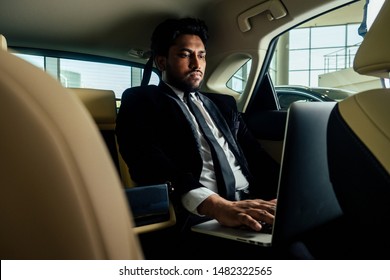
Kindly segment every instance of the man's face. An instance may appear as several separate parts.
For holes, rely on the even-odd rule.
[[[157,63],[159,68],[163,74],[162,79],[169,84],[183,91],[195,91],[199,89],[202,82],[204,73],[206,66],[206,51],[203,43],[199,36],[195,35],[189,35],[185,34],[178,37],[170,48],[167,57],[161,56],[157,56]]]

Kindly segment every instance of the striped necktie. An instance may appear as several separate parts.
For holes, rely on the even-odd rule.
[[[185,92],[184,97],[187,102],[188,107],[195,117],[202,132],[204,136],[210,147],[211,152],[213,161],[214,169],[216,175],[218,190],[220,195],[225,198],[231,200],[235,200],[235,178],[224,151],[213,134],[210,128],[206,122],[203,115],[199,109],[196,104],[194,104],[191,97],[189,93]]]

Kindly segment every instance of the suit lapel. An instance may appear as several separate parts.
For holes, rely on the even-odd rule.
[[[199,97],[203,103],[211,117],[216,123],[218,127],[218,128],[224,136],[227,141],[234,152],[236,156],[241,154],[240,153],[240,152],[236,142],[233,136],[225,119],[221,114],[217,106],[208,98],[200,93],[198,93]]]
[[[198,92],[199,97],[203,103],[207,110],[210,115],[216,123],[219,129],[224,136],[229,145],[230,148],[233,153],[243,169],[244,173],[250,174],[247,162],[242,152],[240,147],[238,146],[236,141],[225,119],[220,112],[218,108],[209,98],[205,96]]]
[[[159,87],[164,94],[175,103],[177,104],[177,106],[184,115],[188,122],[192,131],[192,134],[197,144],[197,148],[200,150],[201,149],[201,145],[198,138],[194,135],[197,135],[197,131],[190,114],[184,104],[182,100],[173,92],[171,88],[169,88],[166,84],[162,83],[160,83]]]

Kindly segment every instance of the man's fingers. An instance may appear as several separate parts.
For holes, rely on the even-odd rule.
[[[245,209],[260,209],[265,210],[272,214],[275,214],[276,207],[276,203],[274,202],[266,201],[258,199],[254,200],[250,200],[240,201],[239,200],[238,205],[241,207]]]

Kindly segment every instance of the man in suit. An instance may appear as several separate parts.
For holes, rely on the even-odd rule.
[[[205,219],[215,218],[222,224],[228,226],[246,226],[256,231],[260,231],[262,227],[259,221],[273,224],[279,166],[263,149],[247,128],[233,97],[226,95],[200,92],[206,65],[206,45],[208,37],[207,25],[199,19],[185,18],[177,20],[166,20],[157,27],[152,36],[152,57],[150,62],[154,62],[161,74],[161,83],[157,86],[144,86],[127,89],[122,96],[121,106],[118,113],[116,131],[120,151],[129,168],[132,179],[140,185],[145,185],[169,182],[172,187],[171,195],[178,220],[177,225],[182,233],[188,233],[190,226]],[[216,169],[215,154],[194,114],[190,109],[188,98],[199,108],[223,150],[222,154],[227,158],[233,177],[234,187],[220,187],[220,178]]]

